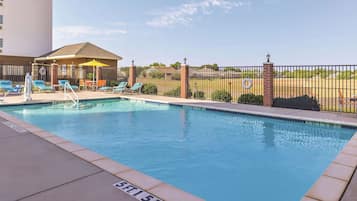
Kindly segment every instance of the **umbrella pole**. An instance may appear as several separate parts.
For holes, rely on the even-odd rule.
[[[95,66],[93,66],[93,76],[92,80],[93,78],[92,86],[92,90],[94,90],[95,78]]]

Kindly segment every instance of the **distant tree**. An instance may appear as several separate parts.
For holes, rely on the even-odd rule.
[[[226,72],[229,71],[236,72],[240,72],[242,71],[238,68],[231,67],[228,67],[224,68],[225,73]]]
[[[180,62],[176,62],[176,63],[169,65],[172,67],[176,69],[176,70],[180,68],[181,67],[181,63]]]
[[[153,63],[148,66],[153,67],[166,67],[166,65],[162,63],[156,62]]]
[[[201,69],[204,68],[213,69],[211,70],[218,71],[219,69],[218,64],[207,64],[203,65],[200,67]]]

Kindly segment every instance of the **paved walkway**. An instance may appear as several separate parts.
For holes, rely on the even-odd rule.
[[[334,124],[338,124],[348,126],[357,127],[357,114],[349,113],[327,112],[323,111],[319,112],[312,111],[291,109],[281,108],[267,107],[251,105],[243,104],[236,104],[216,102],[203,100],[204,101],[199,100],[185,99],[176,98],[159,96],[142,95],[128,96],[122,96],[120,97],[128,98],[132,98],[140,100],[146,100],[151,101],[153,100],[173,104],[191,106],[205,108],[216,110],[221,110],[225,111],[256,115],[263,116],[280,118],[297,120],[314,121]]]
[[[52,144],[30,133],[26,130],[19,128],[16,131],[6,126],[6,121],[0,117],[0,201],[13,201],[17,200],[28,201],[96,201],[100,200],[111,201],[134,201],[135,199],[112,186],[114,183],[118,182],[118,178],[68,152],[63,150]]]
[[[199,103],[177,103],[181,105],[196,106],[218,110],[221,110],[237,112],[248,114],[259,115],[263,116],[280,118],[296,120],[315,121],[326,123],[337,124],[348,126],[357,127],[357,114],[346,113],[328,112],[321,111],[321,112],[302,110],[268,107],[259,106],[240,104],[218,103],[206,102]]]

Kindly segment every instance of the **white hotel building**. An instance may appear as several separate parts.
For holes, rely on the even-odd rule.
[[[44,54],[52,50],[52,0],[0,0],[0,64],[8,64],[15,60],[18,62],[22,61],[24,62],[28,60],[33,62],[33,58]]]

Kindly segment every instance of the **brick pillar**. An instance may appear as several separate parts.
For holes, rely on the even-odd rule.
[[[129,69],[129,74],[128,83],[131,88],[136,82],[136,66],[134,65],[134,61],[133,59],[131,67]]]
[[[38,65],[37,65],[33,63],[32,66],[32,72],[31,73],[33,81],[34,80],[38,80],[38,72],[39,68]]]
[[[56,64],[51,64],[51,86],[59,84],[58,83],[58,65]]]
[[[274,93],[274,67],[273,63],[267,62],[269,63],[264,63],[263,68],[264,86],[264,98],[263,100],[264,106],[271,107],[272,107],[273,103]]]
[[[187,99],[189,96],[188,97],[189,87],[189,69],[188,65],[184,64],[182,64],[181,67],[181,96],[179,97]]]

